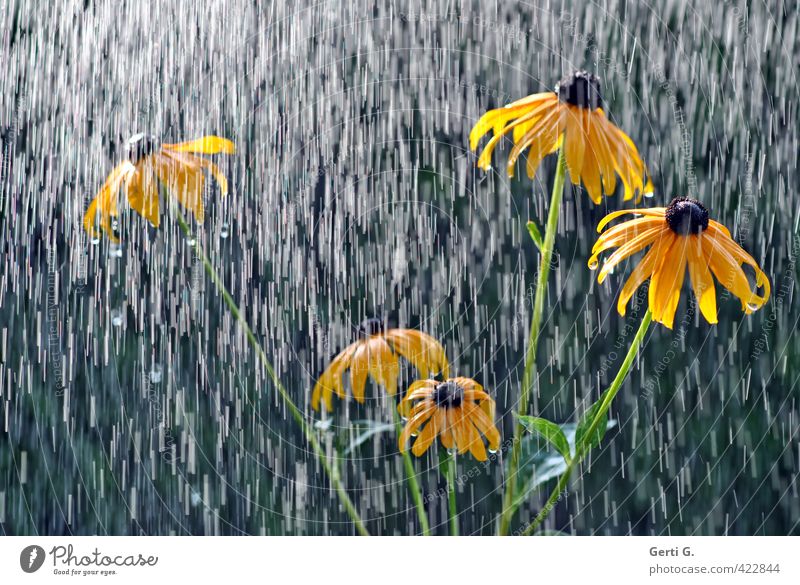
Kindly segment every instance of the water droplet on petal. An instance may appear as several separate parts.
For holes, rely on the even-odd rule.
[[[488,453],[491,454],[496,454],[498,451],[498,449],[487,448]]]
[[[595,270],[598,268],[599,262],[595,259],[590,259],[588,266],[590,270]]]
[[[654,196],[654,192],[652,191],[647,191],[649,192],[644,192],[643,195],[644,198],[653,198]]]
[[[753,303],[747,303],[747,308],[751,311],[756,311],[761,308],[761,305]]]

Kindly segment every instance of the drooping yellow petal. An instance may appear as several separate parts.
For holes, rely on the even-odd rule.
[[[663,218],[653,217],[643,217],[630,220],[614,226],[600,236],[592,248],[592,254],[605,251],[610,248],[619,246],[632,238],[645,232],[655,227],[667,228],[666,222]]]
[[[428,405],[427,407],[414,414],[407,422],[402,431],[398,440],[398,446],[400,451],[404,453],[407,448],[407,444],[412,434],[416,432],[419,427],[434,414],[436,410],[435,406]]]
[[[526,169],[526,173],[529,179],[533,180],[538,169],[544,157],[558,150],[558,146],[563,136],[562,128],[563,124],[562,121],[566,115],[563,109],[548,121],[547,125],[542,128],[541,133],[532,143],[527,156]]]
[[[689,241],[687,236],[673,236],[673,242],[667,251],[660,269],[656,270],[650,284],[655,293],[654,303],[650,307],[653,313],[653,319],[672,329],[675,315],[686,270],[687,249]]]
[[[185,142],[173,144],[163,144],[162,149],[174,152],[188,152],[202,154],[219,154],[217,153],[231,154],[235,154],[235,145],[231,140],[213,135],[208,135],[197,139]]]
[[[436,339],[424,333],[409,329],[390,329],[383,335],[394,351],[407,360],[418,370],[421,378],[427,378],[430,372],[443,374],[447,378],[449,367],[443,347]]]
[[[470,453],[479,461],[487,461],[487,453],[482,439],[475,427],[471,419],[465,415],[463,419],[464,428],[465,428],[468,439]]]
[[[755,259],[732,239],[724,236],[722,230],[716,230],[711,227],[703,234],[706,237],[712,238],[736,260],[740,264],[746,264],[753,268],[756,278],[756,286],[765,288],[763,297],[765,301],[770,296],[771,292],[770,282],[766,275],[761,269]]]
[[[467,408],[467,414],[473,423],[477,428],[487,439],[491,450],[495,451],[499,448],[500,440],[500,434],[494,423],[486,414],[483,410],[473,405]]]
[[[368,362],[370,375],[380,384],[384,386],[388,394],[395,396],[397,389],[397,380],[399,373],[399,366],[397,358],[383,337],[377,336],[367,341],[369,355]]]
[[[369,353],[367,343],[362,341],[358,346],[355,351],[351,362],[350,373],[352,392],[356,401],[360,403],[364,403],[366,381],[369,370]]]
[[[416,439],[412,448],[412,453],[419,458],[429,448],[439,432],[438,425],[439,416],[430,416],[427,423]]]
[[[119,190],[122,184],[131,174],[135,169],[129,161],[125,161],[113,169],[87,209],[83,219],[83,226],[87,233],[93,237],[97,234],[95,227],[96,216],[99,210],[101,227],[114,242],[118,241],[113,232],[110,218],[118,216],[118,207],[117,203]]]
[[[625,316],[626,312],[626,305],[635,292],[646,280],[652,276],[655,267],[659,261],[663,260],[663,252],[667,247],[662,244],[667,239],[662,236],[644,256],[631,273],[629,277],[623,286],[618,302],[617,307],[618,311],[621,316]],[[665,233],[664,236],[669,235]]]
[[[210,172],[219,186],[220,190],[222,196],[226,196],[228,192],[228,182],[226,176],[216,164],[202,157],[196,156],[189,154],[181,154],[189,163],[202,167]]]
[[[571,182],[576,185],[580,185],[580,177],[583,166],[586,143],[583,128],[583,119],[582,108],[574,106],[567,106],[566,111],[566,127],[564,141],[565,154],[567,167]]]
[[[602,232],[604,227],[611,221],[618,217],[628,214],[635,214],[647,217],[659,217],[664,218],[666,209],[665,207],[657,207],[655,208],[625,209],[613,212],[607,215],[598,223],[597,232]]]
[[[586,140],[583,168],[581,174],[582,181],[594,204],[601,204],[603,193],[601,179],[601,169],[599,161],[599,149],[598,145],[594,144],[591,139],[591,124],[588,112],[584,114],[584,128]]]
[[[701,240],[703,254],[713,274],[722,285],[740,299],[744,312],[749,315],[766,303],[767,297],[758,296],[751,288],[748,280],[741,266],[731,254],[716,239],[704,237]]]
[[[537,158],[540,161],[543,156],[551,150],[554,139],[554,126],[557,128],[561,119],[563,108],[559,107],[555,107],[538,121],[514,146],[509,155],[507,166],[508,175],[512,177],[514,173],[514,169],[517,159],[525,149],[530,147],[529,157]]]
[[[338,354],[316,382],[312,392],[311,404],[315,412],[319,410],[320,399],[324,399],[328,412],[332,412],[332,396],[334,392],[341,398],[347,397],[343,385],[342,376],[343,372],[350,366],[352,357],[360,342],[355,342]]]
[[[513,130],[514,142],[518,142],[518,129],[521,127],[530,128],[541,118],[542,114],[551,107],[547,102],[534,106],[532,110],[526,113],[510,124],[505,126],[501,129],[495,128],[494,135],[486,145],[483,150],[476,165],[483,170],[488,170],[491,166],[491,159],[494,149],[497,144],[509,131]]]
[[[471,130],[469,138],[470,142],[470,149],[475,151],[481,138],[490,130],[494,130],[495,135],[503,130],[507,122],[523,115],[527,112],[531,110],[542,102],[548,102],[558,98],[551,91],[546,93],[534,94],[504,107],[487,111],[478,121]]]
[[[160,224],[159,201],[158,187],[154,172],[152,157],[148,156],[138,162],[135,170],[132,174],[127,186],[128,202],[131,208],[148,220],[154,227],[158,228]]]
[[[605,134],[599,126],[604,122],[596,118],[604,116],[603,110],[599,108],[590,114],[590,142],[593,146],[595,150],[594,154],[599,165],[605,194],[609,195],[613,194],[616,188],[616,175],[611,155]]]
[[[442,446],[447,450],[453,449],[454,445],[454,434],[452,428],[451,418],[448,414],[449,410],[439,410],[435,413],[438,419],[437,424],[439,429]]]
[[[690,241],[688,245],[688,265],[690,278],[699,308],[708,323],[713,324],[717,323],[716,293],[713,278],[702,252],[700,239],[705,236],[693,234],[689,236]]]
[[[633,255],[652,243],[665,232],[662,226],[654,227],[647,231],[632,238],[617,249],[604,263],[598,275],[597,280],[599,284],[602,284],[606,277],[614,268],[619,263],[629,256]],[[596,261],[598,253],[595,253],[592,257]]]
[[[193,215],[198,223],[202,223],[204,219],[204,210],[202,198],[204,183],[204,177],[201,167],[190,162],[179,154],[166,152],[166,153],[154,155],[154,166],[159,179],[165,186],[170,194],[175,197],[183,207]]]

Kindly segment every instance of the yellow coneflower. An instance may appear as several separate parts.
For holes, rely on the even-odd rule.
[[[405,453],[409,439],[419,431],[411,452],[416,456],[421,456],[432,444],[439,435],[443,446],[449,450],[456,448],[461,455],[468,451],[479,461],[486,461],[487,453],[482,436],[486,437],[489,449],[494,452],[499,448],[500,434],[494,423],[495,402],[476,381],[463,377],[456,377],[443,382],[430,379],[417,381],[409,387],[407,394],[398,407],[401,416],[408,419],[399,438],[399,449]]]
[[[204,184],[204,170],[210,171],[218,184],[223,195],[227,193],[228,187],[226,178],[217,165],[194,154],[231,154],[236,151],[233,141],[215,136],[207,136],[191,141],[175,144],[161,144],[153,135],[137,134],[128,141],[128,159],[113,169],[85,213],[83,223],[85,230],[92,236],[96,236],[95,221],[99,212],[101,227],[113,241],[117,241],[111,222],[113,217],[118,217],[118,192],[124,183],[129,205],[155,227],[159,227],[159,181],[201,224],[204,217],[202,195]]]
[[[580,70],[563,78],[557,85],[554,92],[538,93],[485,113],[470,132],[470,148],[475,151],[481,138],[492,129],[494,134],[481,153],[477,165],[484,170],[490,169],[493,150],[502,137],[513,130],[514,146],[508,159],[507,168],[509,176],[513,176],[516,162],[522,151],[529,147],[526,167],[528,176],[533,178],[538,167],[545,156],[563,147],[567,166],[572,183],[578,185],[582,180],[593,202],[600,203],[604,192],[608,196],[615,191],[617,173],[624,184],[624,200],[653,191],[645,166],[634,143],[627,135],[608,120],[602,108],[600,80],[596,75]]]
[[[341,398],[347,398],[342,378],[345,371],[350,370],[350,379],[353,396],[359,403],[363,403],[365,398],[365,386],[368,373],[377,382],[385,387],[390,396],[396,394],[399,371],[398,355],[409,361],[418,371],[422,377],[426,377],[431,373],[440,373],[447,377],[449,369],[443,346],[431,336],[415,330],[405,329],[386,329],[382,320],[373,318],[363,321],[358,328],[361,338],[347,347],[337,355],[316,383],[312,392],[311,406],[315,410],[319,410],[320,400],[324,400],[327,411],[332,411],[332,396],[334,392]]]
[[[710,218],[707,209],[697,200],[679,196],[666,207],[617,211],[606,216],[598,225],[598,233],[612,220],[624,214],[638,214],[642,216],[612,227],[600,237],[594,246],[588,267],[597,268],[599,255],[609,249],[619,247],[605,260],[597,280],[601,284],[615,266],[628,257],[652,245],[634,270],[622,289],[618,303],[618,312],[624,316],[626,305],[637,288],[650,277],[649,306],[655,320],[671,329],[687,267],[694,291],[702,314],[710,324],[717,323],[715,287],[712,273],[721,284],[739,298],[745,313],[750,314],[765,304],[770,294],[770,282],[754,259],[733,240],[727,228]],[[751,266],[755,273],[756,287],[765,289],[762,297],[753,290],[743,269],[744,264]]]

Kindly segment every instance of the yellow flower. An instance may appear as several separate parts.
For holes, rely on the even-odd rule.
[[[408,419],[399,439],[399,449],[404,453],[411,437],[419,432],[411,451],[416,456],[421,456],[432,444],[437,436],[441,437],[442,444],[447,450],[457,448],[460,455],[468,451],[479,461],[487,461],[487,453],[482,436],[486,437],[490,451],[495,451],[499,448],[500,434],[494,423],[494,400],[471,378],[458,377],[442,382],[430,379],[417,381],[410,386],[406,396],[397,408],[403,417]]]
[[[612,227],[599,238],[593,248],[589,264],[592,269],[597,268],[599,255],[609,249],[619,247],[605,261],[598,275],[598,282],[602,283],[611,270],[624,259],[650,246],[649,250],[640,261],[623,287],[618,303],[618,312],[625,315],[625,306],[637,288],[650,277],[649,306],[654,319],[671,329],[687,267],[701,313],[710,324],[717,323],[715,287],[712,273],[721,284],[739,298],[745,313],[750,314],[765,304],[770,294],[770,282],[753,258],[732,239],[727,228],[710,218],[707,209],[697,200],[681,197],[673,200],[668,207],[617,211],[606,216],[598,225],[598,233],[612,220],[624,214],[638,214],[642,216]],[[742,264],[751,265],[755,274],[756,287],[765,289],[762,297],[753,290],[743,269]]]
[[[313,387],[311,403],[313,410],[319,410],[320,400],[323,399],[327,410],[332,412],[332,396],[334,392],[341,398],[346,398],[342,377],[345,371],[350,370],[350,380],[353,396],[359,403],[363,403],[366,380],[368,374],[377,382],[385,387],[386,391],[393,396],[397,390],[397,380],[399,373],[398,355],[412,363],[422,377],[426,377],[431,373],[441,373],[448,376],[449,366],[442,345],[434,338],[418,331],[406,329],[386,329],[380,319],[366,319],[359,327],[360,339],[350,345],[337,355]]]
[[[161,144],[154,136],[137,134],[128,141],[129,158],[113,169],[85,213],[83,223],[85,229],[93,238],[97,233],[95,227],[96,216],[99,212],[101,227],[113,241],[117,241],[111,222],[118,214],[117,198],[120,187],[124,184],[129,205],[155,227],[159,226],[159,206],[158,183],[163,184],[172,195],[176,197],[182,206],[191,212],[198,222],[202,223],[204,216],[202,197],[204,182],[204,170],[210,171],[218,184],[223,195],[227,193],[228,187],[226,178],[219,168],[208,160],[193,154],[235,153],[235,144],[229,140],[215,136],[206,136],[192,141],[175,144]]]
[[[555,91],[535,94],[484,114],[470,132],[470,148],[475,151],[481,138],[491,130],[494,134],[481,153],[477,165],[484,170],[490,169],[493,150],[502,137],[512,131],[514,145],[507,163],[508,176],[513,176],[516,162],[522,151],[529,147],[526,167],[528,176],[532,179],[543,158],[563,146],[568,171],[573,184],[578,185],[582,180],[593,202],[599,204],[603,193],[610,195],[615,191],[618,174],[624,185],[624,199],[629,200],[638,194],[637,199],[653,190],[647,171],[633,142],[624,132],[609,122],[601,106],[602,101],[599,77],[584,71],[578,71],[563,78],[557,85]]]

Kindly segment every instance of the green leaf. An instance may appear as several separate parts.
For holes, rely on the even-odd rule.
[[[544,448],[537,436],[526,434],[521,439],[521,447],[519,476],[524,482],[524,488],[519,492],[514,505],[518,505],[526,499],[531,491],[550,480],[559,477],[567,469],[567,464],[562,454],[555,450],[549,442]],[[559,426],[567,440],[570,448],[570,453],[574,454],[577,425],[573,423],[566,423]],[[606,428],[610,429],[617,425],[617,420],[612,419],[607,422]],[[511,462],[509,457],[507,465]]]
[[[608,419],[607,410],[603,415],[599,424],[590,438],[585,436],[593,422],[602,402],[602,395],[600,399],[589,407],[582,418],[579,422],[577,428],[575,441],[576,445],[580,445],[584,442],[588,442],[588,446],[591,448],[597,447],[600,443],[605,435],[608,425]]]
[[[571,456],[569,443],[566,436],[561,428],[556,424],[543,418],[520,415],[517,416],[522,425],[531,433],[542,437],[556,449],[564,458],[568,462]]]
[[[536,223],[530,220],[527,223],[527,228],[530,236],[539,250],[541,251],[543,246],[543,239],[541,235],[540,231]]]
[[[367,420],[353,421],[353,426],[356,431],[362,431],[350,440],[348,447],[343,451],[342,455],[347,455],[353,451],[372,437],[381,433],[395,430],[395,425],[390,423],[384,423],[379,421]]]

